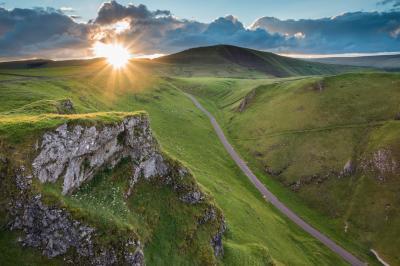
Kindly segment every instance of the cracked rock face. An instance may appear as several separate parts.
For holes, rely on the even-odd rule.
[[[16,170],[15,183],[20,192],[21,197],[10,202],[9,213],[12,219],[9,225],[9,230],[20,230],[25,233],[18,240],[23,246],[41,249],[43,255],[52,258],[59,256],[66,255],[71,248],[76,251],[77,255],[65,260],[70,263],[83,263],[79,258],[84,258],[87,263],[91,265],[125,265],[140,266],[145,265],[144,256],[139,242],[131,240],[121,240],[120,247],[124,256],[118,258],[113,247],[106,247],[96,244],[97,237],[95,228],[88,226],[81,222],[72,218],[68,211],[55,207],[46,206],[42,201],[41,195],[29,196],[28,192],[31,184],[31,176],[26,176],[24,166]]]
[[[132,192],[135,184],[141,179],[159,178],[162,183],[169,186],[174,190],[181,201],[191,205],[204,202],[205,196],[194,181],[188,170],[162,153],[150,130],[148,118],[144,116],[133,116],[125,119],[121,122],[100,127],[77,125],[73,126],[65,124],[52,131],[45,133],[36,146],[37,155],[32,164],[32,176],[24,174],[24,168],[16,172],[15,179],[17,187],[23,196],[28,193],[32,178],[37,178],[41,183],[63,181],[62,194],[69,194],[78,189],[82,184],[91,180],[98,171],[105,167],[115,167],[123,158],[129,158],[133,166],[133,171],[129,177],[129,188],[125,195],[127,198]],[[96,229],[85,225],[78,221],[73,219],[67,210],[44,205],[39,194],[32,197],[24,196],[12,202],[10,211],[13,221],[9,228],[22,230],[25,234],[21,241],[23,245],[41,249],[44,255],[51,257],[67,254],[68,250],[72,248],[77,251],[78,255],[89,259],[90,263],[94,265],[145,265],[144,255],[139,241],[132,241],[128,243],[117,243],[125,247],[117,250],[123,250],[123,256],[112,248],[95,245]],[[217,233],[211,237],[210,243],[214,250],[215,257],[223,254],[222,236],[225,229],[225,224],[222,220]],[[219,213],[210,203],[210,208],[198,224],[202,224],[216,220]]]
[[[70,217],[68,213],[60,209],[46,207],[41,201],[41,196],[39,194],[26,202],[16,201],[12,209],[11,214],[16,217],[10,227],[12,230],[19,229],[24,231],[25,236],[19,240],[24,246],[41,248],[43,255],[51,258],[60,255],[65,254],[70,247],[75,247],[79,255],[86,257],[93,256],[93,248],[92,239],[95,229],[84,225],[77,221],[73,221]]]
[[[155,154],[157,149],[157,145],[150,131],[148,120],[142,117],[129,117],[119,124],[104,127],[100,130],[94,126],[90,127],[83,127],[79,125],[70,128],[65,124],[59,127],[53,132],[46,133],[43,138],[38,148],[40,152],[32,164],[35,176],[42,182],[54,182],[63,176],[63,194],[67,194],[79,187],[84,182],[91,179],[96,172],[102,167],[107,166],[114,166],[122,159],[129,156],[134,160],[140,162],[148,160],[145,167],[145,175],[149,176],[156,174],[158,170],[164,171],[156,167],[155,162],[156,158],[152,158]]]

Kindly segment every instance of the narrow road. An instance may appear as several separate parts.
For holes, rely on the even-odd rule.
[[[365,264],[353,255],[338,245],[329,238],[311,226],[298,216],[281,202],[266,188],[252,172],[244,161],[240,157],[239,155],[233,148],[226,138],[221,128],[214,117],[198,102],[194,96],[185,93],[192,101],[198,109],[199,109],[208,116],[215,131],[223,145],[232,158],[243,172],[249,179],[264,197],[268,201],[285,215],[304,230],[320,241],[326,246],[345,260],[352,265],[360,266]]]

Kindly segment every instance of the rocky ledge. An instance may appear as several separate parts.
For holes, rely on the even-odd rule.
[[[37,143],[35,149],[36,156],[32,163],[32,175],[26,174],[24,168],[16,171],[15,178],[20,197],[10,203],[10,213],[12,217],[10,228],[24,231],[24,236],[20,238],[20,242],[25,246],[40,248],[45,256],[53,257],[65,254],[72,248],[81,257],[86,258],[89,263],[95,265],[144,265],[144,256],[138,239],[128,239],[112,245],[122,247],[117,254],[115,249],[95,245],[96,229],[74,219],[67,210],[46,205],[42,202],[40,194],[32,193],[30,187],[33,179],[37,178],[41,183],[62,181],[62,193],[67,196],[92,179],[99,170],[106,168],[113,168],[123,159],[129,158],[133,165],[133,171],[130,175],[129,188],[125,194],[126,198],[130,196],[136,183],[141,179],[149,180],[155,178],[173,189],[181,201],[191,205],[205,202],[206,196],[199,188],[188,170],[179,163],[169,158],[161,152],[158,144],[151,132],[147,115],[138,115],[125,118],[122,122],[108,125],[96,126],[72,125],[64,124],[52,131],[45,133]],[[219,226],[214,236],[210,236],[210,244],[214,250],[215,257],[223,254],[222,236],[226,228],[223,219],[219,219]],[[210,210],[198,224],[203,224],[212,219],[214,223],[222,214],[213,205],[209,203]]]

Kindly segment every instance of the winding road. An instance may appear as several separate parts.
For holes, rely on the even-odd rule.
[[[242,171],[259,191],[267,201],[268,201],[285,215],[292,221],[321,242],[330,249],[352,265],[362,266],[366,264],[334,242],[329,238],[317,230],[307,223],[287,207],[260,182],[258,178],[254,175],[245,162],[241,159],[239,155],[228,141],[219,125],[213,115],[209,112],[199,103],[195,97],[189,94],[185,93],[195,105],[199,109],[205,114],[207,115],[215,131],[226,150]]]

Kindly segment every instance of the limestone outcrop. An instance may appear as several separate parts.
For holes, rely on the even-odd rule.
[[[133,165],[132,172],[127,174],[129,187],[125,193],[126,198],[132,194],[135,186],[141,179],[148,180],[155,178],[163,184],[172,188],[181,202],[192,205],[206,202],[206,195],[201,191],[188,170],[179,163],[162,153],[157,142],[151,132],[147,115],[135,115],[125,119],[119,123],[87,126],[76,124],[64,124],[51,131],[47,132],[37,141],[35,155],[31,164],[32,174],[23,167],[19,168],[15,173],[14,178],[19,196],[12,200],[10,204],[9,212],[12,219],[9,226],[10,230],[20,230],[25,232],[19,240],[23,246],[39,248],[45,256],[50,258],[70,253],[72,249],[80,258],[84,258],[91,265],[144,265],[144,255],[139,239],[128,238],[112,244],[120,248],[98,245],[99,241],[95,241],[97,236],[97,229],[75,219],[68,210],[55,206],[48,206],[43,202],[40,194],[31,189],[32,180],[38,180],[42,183],[62,183],[62,194],[69,196],[89,181],[102,169],[115,167],[121,160],[126,159]],[[210,244],[214,251],[215,256],[221,256],[223,252],[222,237],[226,227],[223,219],[216,219],[223,214],[210,203],[208,210],[198,222],[200,225],[209,222],[218,224],[214,235],[210,237]]]

